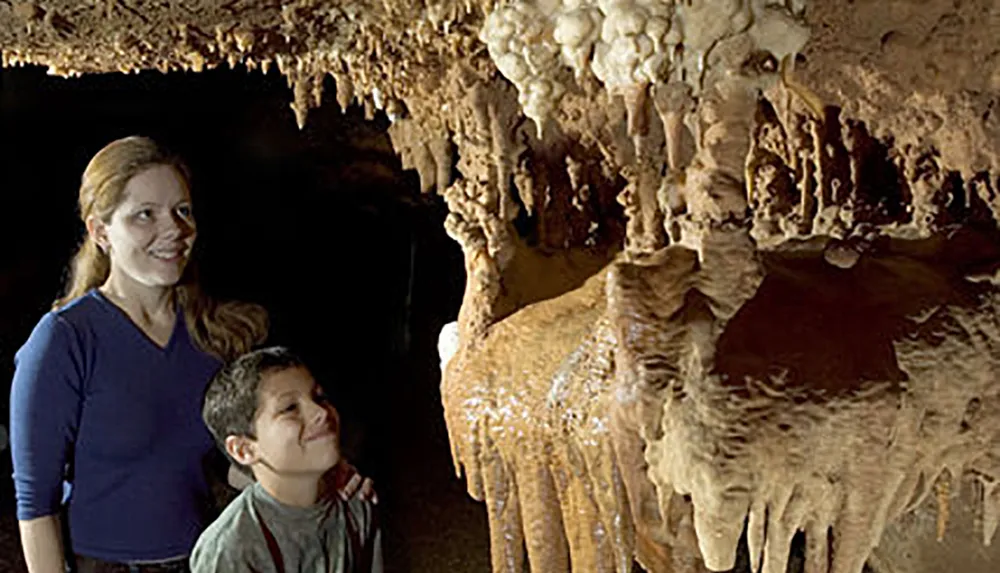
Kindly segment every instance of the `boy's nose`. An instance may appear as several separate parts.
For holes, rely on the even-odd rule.
[[[317,404],[312,404],[310,407],[314,410],[310,413],[309,420],[314,424],[319,424],[327,422],[327,418],[329,417],[329,413],[326,408],[321,405]]]

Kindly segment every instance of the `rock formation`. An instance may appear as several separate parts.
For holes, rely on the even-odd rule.
[[[494,572],[631,571],[633,559],[655,572],[751,571],[828,573],[919,573],[996,571],[1000,563],[993,541],[1000,517],[1000,353],[999,292],[1000,94],[1000,6],[991,0],[423,0],[299,0],[278,5],[248,2],[110,0],[89,3],[0,1],[2,65],[42,64],[58,75],[149,69],[198,71],[225,64],[279,70],[288,80],[299,126],[323,100],[324,79],[333,76],[338,104],[385,112],[392,123],[388,134],[404,166],[418,171],[422,190],[441,195],[451,210],[444,227],[465,251],[467,286],[458,321],[441,333],[442,394],[457,472],[488,508]]]

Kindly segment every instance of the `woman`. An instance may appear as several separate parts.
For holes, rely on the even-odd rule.
[[[216,450],[199,414],[205,384],[223,363],[265,340],[267,325],[266,311],[256,305],[214,302],[199,290],[190,257],[197,236],[186,167],[148,138],[130,137],[112,142],[94,156],[83,174],[78,206],[88,234],[73,261],[68,291],[42,319],[16,356],[11,398],[11,442],[22,544],[30,573],[64,573],[67,559],[79,571],[187,571],[187,555],[211,516],[212,498],[204,463]],[[361,489],[355,474],[341,493],[372,495],[369,481]],[[60,523],[64,502],[69,524]]]

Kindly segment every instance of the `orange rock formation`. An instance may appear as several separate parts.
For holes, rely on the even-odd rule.
[[[299,125],[323,99],[323,79],[333,75],[338,105],[384,111],[392,122],[389,135],[405,167],[418,170],[423,191],[441,194],[451,210],[445,229],[465,250],[467,286],[458,322],[442,332],[442,394],[457,470],[489,512],[494,571],[582,572],[629,571],[635,557],[651,572],[723,571],[733,567],[743,537],[751,570],[784,573],[790,558],[808,573],[860,573],[866,562],[878,573],[987,572],[1000,568],[993,540],[1000,516],[1000,412],[998,294],[1000,175],[1000,6],[991,0],[436,0],[298,0],[282,4],[184,0],[25,1],[0,2],[2,65],[42,64],[58,75],[149,69],[198,71],[225,64],[279,70],[288,80]]]

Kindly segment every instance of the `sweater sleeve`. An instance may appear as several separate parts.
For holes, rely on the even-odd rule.
[[[10,411],[10,437],[18,520],[29,520],[57,513],[62,502],[65,467],[77,435],[83,396],[84,371],[82,346],[72,326],[55,313],[48,313],[40,321],[15,357],[15,372],[11,388]]]

